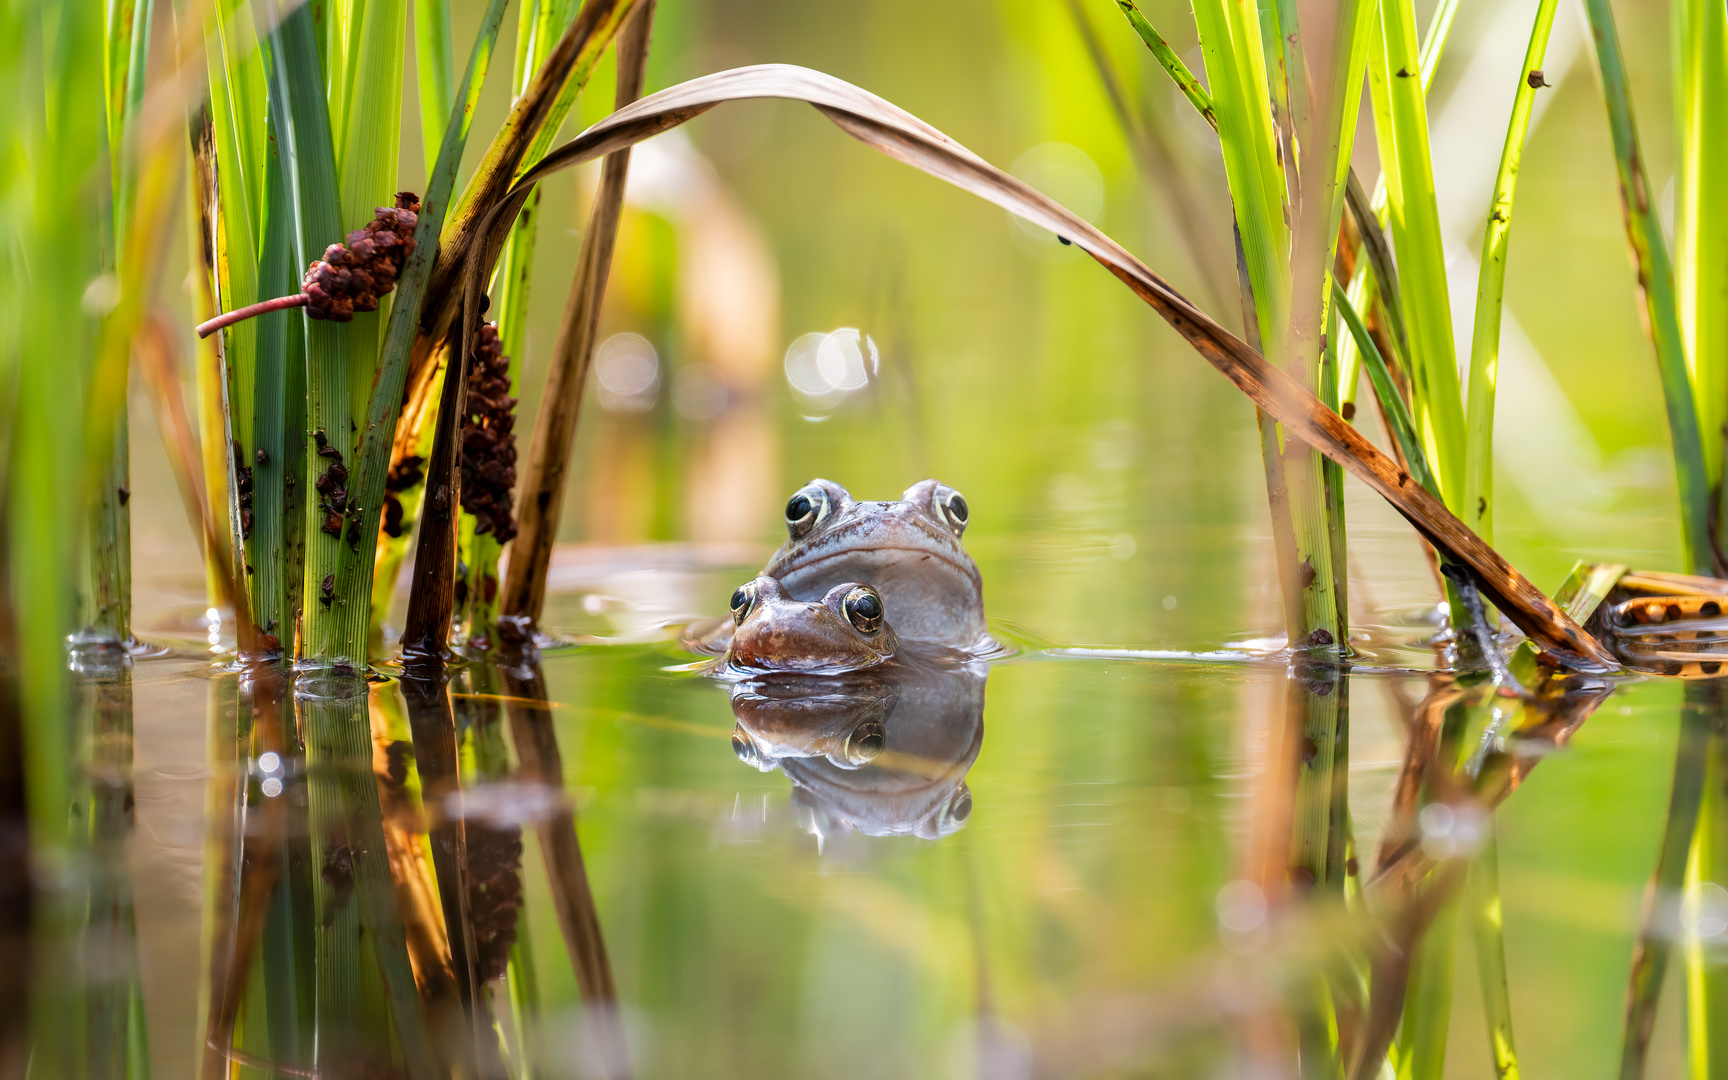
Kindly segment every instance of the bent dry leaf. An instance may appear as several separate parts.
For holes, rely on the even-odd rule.
[[[539,180],[672,129],[724,102],[760,98],[797,99],[811,104],[843,130],[875,149],[995,204],[1073,243],[1092,256],[1152,307],[1207,360],[1298,438],[1355,474],[1388,501],[1434,545],[1471,569],[1488,598],[1532,639],[1572,663],[1606,670],[1619,667],[1610,653],[1342,417],[1210,317],[1113,240],[1055,201],[993,166],[925,122],[861,88],[820,72],[789,65],[763,65],[724,71],[670,87],[618,111],[552,152],[485,214],[465,264],[463,348],[471,349],[484,286],[517,213]]]

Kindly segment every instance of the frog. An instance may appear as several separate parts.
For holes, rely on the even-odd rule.
[[[869,584],[893,613],[895,635],[907,650],[954,649],[977,653],[994,647],[985,626],[981,574],[961,543],[970,519],[969,505],[960,492],[932,477],[908,487],[897,501],[858,501],[839,483],[817,477],[797,490],[786,502],[784,517],[789,539],[772,555],[756,580],[774,579],[791,600],[817,602],[844,583]],[[702,652],[725,654],[740,623],[734,618],[713,626],[691,626],[685,643]]]
[[[873,586],[857,581],[842,582],[827,590],[818,601],[795,600],[779,580],[764,574],[736,589],[730,603],[734,626],[726,655],[726,666],[734,672],[771,671],[836,674],[870,669],[893,661],[900,648],[897,635],[887,620],[884,600]]]
[[[764,674],[732,684],[730,692],[734,722],[733,751],[745,764],[765,772],[778,769],[791,780],[793,806],[801,826],[821,838],[851,831],[873,836],[912,836],[934,841],[963,827],[973,811],[973,797],[965,778],[981,749],[987,662],[975,660],[953,666],[921,668],[891,665],[856,673],[824,676],[795,673]]]

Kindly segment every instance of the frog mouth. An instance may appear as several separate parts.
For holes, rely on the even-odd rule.
[[[783,577],[795,571],[809,571],[837,560],[851,559],[861,555],[872,555],[892,552],[921,557],[918,561],[934,560],[976,585],[980,582],[980,575],[969,559],[963,562],[952,555],[935,547],[911,546],[900,544],[880,545],[860,542],[845,547],[826,549],[819,554],[788,562],[778,569],[778,576]]]

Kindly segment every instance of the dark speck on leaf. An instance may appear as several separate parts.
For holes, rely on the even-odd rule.
[[[1394,74],[1400,78],[1408,78],[1412,77],[1412,73],[1406,68],[1402,67]]]
[[[1060,235],[1057,235],[1057,241],[1064,246],[1072,246],[1072,241]]]
[[[1315,569],[1308,560],[1303,560],[1298,567],[1298,577],[1299,587],[1305,589],[1313,584],[1317,576]]]
[[[1341,410],[1341,414],[1344,419],[1348,421],[1353,420],[1356,413],[1356,404],[1352,401],[1347,401],[1342,404]]]
[[[1527,82],[1530,87],[1534,89],[1541,88],[1547,88],[1551,86],[1545,79],[1544,72],[1540,69],[1536,69],[1531,71],[1527,77]]]
[[[1317,628],[1309,635],[1308,642],[1310,646],[1326,646],[1334,644],[1334,637],[1329,631],[1323,628]]]

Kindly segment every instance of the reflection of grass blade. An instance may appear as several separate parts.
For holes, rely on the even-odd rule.
[[[464,282],[470,332],[476,324],[478,298],[516,213],[540,179],[665,131],[726,101],[755,98],[787,98],[809,102],[859,140],[1060,235],[1093,256],[1165,319],[1196,351],[1298,438],[1334,460],[1372,487],[1434,544],[1471,568],[1489,600],[1543,647],[1568,653],[1591,666],[1614,669],[1619,663],[1503,559],[1355,429],[1286,372],[1269,363],[1101,231],[1041,193],[987,163],[926,124],[877,97],[833,77],[790,65],[764,65],[716,73],[663,90],[606,118],[552,153],[486,215],[483,240],[470,251]]]
[[[1491,817],[1487,823],[1487,838],[1482,849],[1473,859],[1468,874],[1465,905],[1475,949],[1496,1077],[1506,1080],[1517,1080],[1519,1073],[1512,1028],[1511,1005],[1505,962],[1501,896],[1498,868],[1497,820]]]
[[[1625,225],[1646,310],[1648,331],[1653,339],[1672,440],[1681,507],[1683,555],[1692,573],[1710,573],[1712,562],[1708,524],[1709,486],[1701,434],[1679,326],[1673,272],[1638,139],[1629,87],[1617,29],[1607,0],[1585,0],[1585,8],[1591,27],[1615,155]]]
[[[341,1054],[373,1043],[380,1033],[362,1029],[362,1008],[375,986],[363,978],[362,929],[382,980],[392,1026],[409,1076],[421,1080],[439,1075],[407,953],[403,925],[399,922],[373,769],[367,697],[362,684],[348,696],[303,699],[314,850],[319,873],[315,884],[319,897],[318,1029],[320,1069],[339,1061]]]
[[[1704,696],[1710,701],[1712,726],[1697,823],[1686,872],[1680,919],[1685,963],[1685,1026],[1691,1076],[1712,1077],[1722,1075],[1728,1062],[1728,977],[1715,953],[1716,943],[1705,938],[1699,926],[1713,916],[1704,907],[1728,877],[1728,789],[1728,742],[1723,733],[1724,705],[1728,703],[1720,684],[1705,684]]]
[[[576,828],[574,813],[567,807],[543,817],[536,828],[554,907],[584,1003],[595,1026],[602,1074],[614,1080],[627,1080],[631,1073],[617,1007],[617,991]],[[563,791],[563,764],[542,674],[537,665],[521,673],[505,672],[506,708],[522,776],[555,791]]]
[[[1646,1053],[1653,1030],[1658,1001],[1665,978],[1678,911],[1675,901],[1682,887],[1702,799],[1705,769],[1716,703],[1720,701],[1721,689],[1713,684],[1688,683],[1682,711],[1670,800],[1656,867],[1646,891],[1637,942],[1634,949],[1627,995],[1620,1072],[1622,1080],[1643,1076]]]
[[[1540,0],[1520,76],[1484,235],[1476,302],[1469,372],[1464,504],[1466,521],[1486,540],[1492,541],[1493,503],[1493,473],[1492,442],[1503,297],[1513,196],[1539,78],[1531,73],[1541,69],[1558,0]]]
[[[538,621],[544,601],[547,575],[558,530],[571,452],[595,344],[624,198],[630,154],[628,148],[607,156],[578,257],[578,265],[559,330],[517,502],[518,532],[506,581],[499,593],[496,610],[507,616]],[[654,10],[654,0],[643,0],[620,42],[615,104],[621,108],[636,100],[642,91]]]

